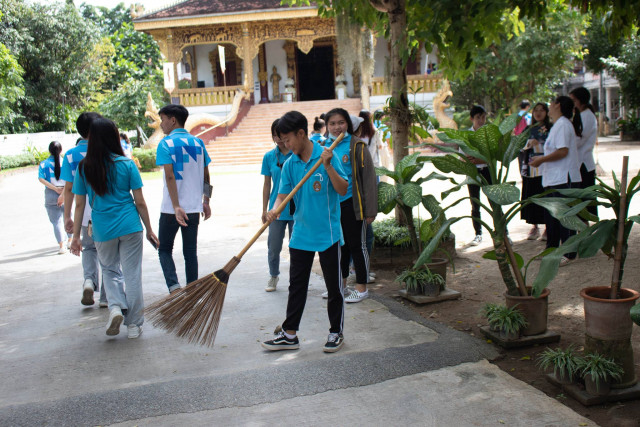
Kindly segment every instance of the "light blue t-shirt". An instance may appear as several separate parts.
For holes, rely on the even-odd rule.
[[[340,203],[353,197],[352,190],[352,183],[353,179],[352,174],[351,151],[350,152],[351,142],[351,134],[346,133],[343,139],[334,150],[334,156],[338,157],[342,166],[343,171],[347,176],[348,186],[347,193],[343,196],[339,196]],[[326,140],[326,145],[330,145],[334,142],[330,137]]]
[[[311,141],[320,143],[320,145],[325,145],[326,138],[322,135],[319,133],[312,133],[309,138]]]
[[[126,141],[125,139],[121,139],[120,141],[124,154],[127,158],[131,158],[132,156],[132,148],[131,144]]]
[[[57,187],[64,187],[65,182],[62,178],[62,168],[60,174],[60,179],[56,179],[55,174],[55,160],[53,156],[50,156],[49,158],[43,161],[39,164],[38,177],[44,179],[52,184]]]
[[[301,250],[323,252],[338,241],[343,245],[343,238],[340,220],[340,207],[338,195],[333,186],[326,170],[322,164],[293,197],[295,203],[294,224],[289,247]],[[285,162],[282,171],[279,194],[288,194],[300,181],[319,159],[324,148],[314,141],[313,152],[308,162],[303,162],[295,153]],[[347,180],[347,175],[343,171],[340,160],[334,155],[331,162],[338,175]]]
[[[86,204],[93,206],[92,215],[93,241],[102,242],[136,232],[142,231],[142,225],[131,192],[144,186],[134,161],[123,156],[116,156],[108,171],[108,177],[109,188],[106,194],[102,196],[96,195],[91,187],[86,181],[82,173],[76,174],[72,190],[74,194],[86,195]]]
[[[292,153],[290,150],[286,155],[281,153],[280,149],[276,146],[275,148],[264,154],[262,165],[261,174],[265,176],[270,176],[272,180],[272,186],[270,194],[268,209],[271,210],[276,200],[280,184],[282,168],[285,162],[291,157]],[[289,209],[289,204],[286,206],[280,215],[279,220],[289,220],[293,219]]]
[[[156,165],[161,166],[171,164],[176,181],[179,203],[186,213],[203,213],[202,201],[204,178],[204,168],[208,166],[211,161],[203,141],[197,138],[182,128],[177,128],[161,140],[157,148]],[[173,205],[170,198],[163,171],[164,190],[161,208],[161,213],[174,214]]]
[[[79,163],[85,158],[88,147],[88,141],[83,139],[74,147],[68,150],[64,155],[61,170],[61,179],[67,182],[74,183],[74,179]],[[82,224],[83,226],[87,226],[89,221],[91,218],[91,206],[87,203],[85,207]]]

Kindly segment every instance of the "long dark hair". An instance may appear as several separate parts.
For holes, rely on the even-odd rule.
[[[580,113],[576,107],[573,101],[570,97],[566,96],[560,96],[555,99],[555,103],[560,105],[561,114],[572,122],[576,136],[581,137],[583,128]]]
[[[95,193],[100,196],[103,196],[110,191],[114,183],[112,182],[113,174],[113,154],[120,156],[124,156],[117,127],[113,121],[103,118],[97,118],[92,123],[89,132],[89,140],[87,152],[85,158],[80,162],[78,171],[82,174]]]
[[[52,141],[49,145],[48,149],[50,153],[54,159],[54,173],[56,180],[60,179],[61,166],[60,163],[60,154],[62,150],[62,147],[59,141]]]
[[[353,126],[348,112],[342,108],[334,108],[325,114],[325,121],[327,125],[333,115],[339,115],[343,117],[347,124],[347,132],[351,135],[353,135]]]
[[[549,114],[549,108],[547,104],[542,102],[540,102],[536,104],[532,110],[532,112],[539,106],[541,106],[546,113],[545,119],[543,120],[541,125],[543,125],[548,131],[551,127],[551,124]],[[537,121],[534,125],[538,125]]]
[[[593,106],[590,102],[591,96],[589,90],[583,87],[579,87],[574,89],[570,92],[570,95],[573,95],[581,104],[586,106],[589,109],[595,114],[595,110]]]
[[[358,116],[364,119],[363,123],[361,124],[359,128],[361,131],[361,137],[368,137],[370,141],[372,137],[373,137],[375,133],[375,129],[374,129],[370,112],[365,110],[361,110]]]
[[[316,117],[315,117],[313,125],[313,131],[315,132],[319,132],[323,129],[322,128],[326,126],[325,122],[322,118]]]

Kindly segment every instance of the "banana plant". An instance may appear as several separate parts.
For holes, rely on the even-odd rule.
[[[470,184],[478,185],[489,201],[487,205],[478,199],[474,199],[491,218],[490,222],[477,219],[488,232],[492,239],[494,250],[487,254],[488,258],[496,260],[503,280],[509,293],[513,295],[528,295],[525,281],[527,272],[520,270],[525,266],[522,257],[514,252],[507,237],[507,227],[509,222],[516,217],[524,206],[534,203],[544,207],[566,227],[576,230],[582,230],[585,226],[578,216],[590,201],[580,202],[574,198],[547,197],[547,192],[522,201],[516,183],[508,180],[509,169],[528,139],[529,132],[524,132],[517,136],[511,135],[521,117],[516,113],[506,118],[498,124],[489,123],[475,131],[444,129],[437,136],[445,145],[424,144],[438,149],[446,154],[426,158],[441,172],[458,174],[466,178],[459,183],[452,179],[454,187],[442,193],[441,197],[443,201],[453,193]],[[419,256],[416,267],[427,261],[435,249],[439,240],[451,224],[471,216],[446,218],[440,222],[441,227]],[[479,173],[471,158],[479,159],[488,166],[491,179],[490,183]],[[441,210],[443,212],[471,198],[465,195]],[[535,257],[542,256],[549,252],[543,252]]]

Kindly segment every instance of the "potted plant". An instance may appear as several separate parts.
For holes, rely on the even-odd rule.
[[[542,333],[546,331],[546,309],[548,293],[533,296],[531,288],[526,286],[526,271],[521,271],[525,264],[523,258],[514,251],[506,235],[509,222],[518,215],[521,209],[531,203],[536,203],[548,209],[553,216],[561,220],[566,226],[580,230],[585,227],[577,215],[589,202],[582,202],[574,206],[569,206],[558,198],[546,198],[546,192],[521,202],[520,192],[515,183],[507,180],[509,169],[528,139],[528,131],[515,136],[511,133],[521,118],[516,112],[498,124],[489,123],[475,131],[444,129],[437,136],[445,145],[426,144],[438,148],[448,154],[441,156],[434,156],[426,158],[441,172],[463,175],[466,179],[459,183],[452,179],[454,187],[442,193],[442,199],[470,184],[478,185],[489,200],[489,204],[476,200],[482,209],[489,214],[491,221],[478,220],[489,233],[493,242],[493,251],[486,255],[496,261],[506,288],[505,296],[516,296],[522,299],[508,305],[518,304],[530,324],[543,325],[535,328],[535,333]],[[441,220],[439,228],[428,245],[424,248],[415,265],[419,266],[426,262],[434,251],[439,240],[454,222],[472,217],[469,215]],[[479,173],[471,158],[479,159],[488,166],[492,183],[487,182]],[[470,198],[465,195],[442,209],[442,213]],[[529,321],[529,317],[538,313],[543,320]],[[526,307],[531,303],[536,305],[532,308]]]
[[[527,326],[527,321],[521,311],[516,307],[508,307],[505,305],[497,305],[486,310],[487,320],[491,329],[499,332],[501,338],[505,340],[515,340],[519,338],[522,329]]]
[[[580,293],[584,300],[585,322],[586,329],[585,340],[585,353],[599,353],[621,365],[624,373],[618,382],[612,385],[618,389],[634,385],[637,381],[634,368],[633,348],[631,344],[632,320],[630,313],[640,295],[637,291],[622,287],[624,267],[627,255],[628,239],[634,223],[640,223],[640,215],[629,216],[628,206],[632,198],[640,189],[640,172],[627,183],[628,156],[623,158],[623,171],[620,181],[613,173],[613,188],[597,178],[597,184],[586,189],[573,189],[559,190],[567,199],[557,198],[566,202],[574,198],[583,199],[604,208],[613,208],[616,218],[608,220],[600,220],[569,239],[558,248],[545,255],[541,263],[539,272],[534,282],[534,295],[539,295],[557,273],[560,258],[567,252],[576,252],[580,258],[592,257],[601,251],[614,260],[612,278],[609,286],[600,286],[584,288]],[[581,213],[586,219],[598,220],[586,212]]]
[[[537,364],[542,370],[547,370],[551,367],[553,367],[553,374],[558,382],[562,384],[569,384],[573,382],[574,376],[579,376],[579,369],[582,362],[582,358],[576,354],[574,345],[571,345],[565,349],[559,348],[554,349],[548,348],[537,357]]]
[[[635,117],[635,114],[629,113],[624,119],[620,119],[617,121],[618,131],[620,133],[621,141],[634,141],[640,139],[640,117]]]
[[[617,364],[613,359],[609,359],[597,353],[587,354],[587,355],[579,361],[578,367],[585,382],[585,388],[588,393],[595,396],[601,396],[609,393],[612,381],[620,381],[624,372],[622,367]]]
[[[439,295],[445,284],[443,277],[439,274],[433,272],[427,268],[410,268],[403,271],[395,280],[395,281],[404,283],[408,295],[422,295],[434,297]]]

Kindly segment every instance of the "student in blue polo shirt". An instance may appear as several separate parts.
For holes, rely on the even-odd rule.
[[[283,166],[286,160],[291,157],[292,153],[279,138],[275,129],[280,119],[277,119],[272,123],[271,130],[273,140],[276,144],[276,147],[265,154],[263,158],[261,174],[264,176],[263,195],[263,205],[262,222],[266,223],[266,213],[273,208],[279,189],[281,172]],[[288,228],[290,238],[293,224],[293,218],[287,205],[278,220],[273,221],[269,226],[268,243],[268,262],[270,278],[264,291],[271,292],[275,291],[279,278],[280,255],[286,230]]]
[[[117,127],[110,119],[96,118],[90,127],[90,140],[86,156],[79,164],[72,189],[76,197],[74,232],[71,248],[72,253],[79,256],[81,249],[80,236],[81,220],[85,204],[92,206],[92,233],[103,270],[103,281],[108,297],[110,313],[106,334],[110,336],[118,335],[122,322],[128,327],[128,338],[133,339],[140,337],[143,322],[142,267],[143,242],[141,218],[146,229],[146,237],[156,248],[159,242],[151,227],[148,211],[142,191],[142,181],[137,168],[132,160],[125,157],[121,146]]]
[[[309,138],[313,142],[317,142],[324,146],[326,138],[324,136],[326,129],[326,125],[324,120],[318,117],[315,117],[313,125],[313,130]]]
[[[65,153],[61,170],[61,179],[65,181],[64,196],[64,210],[65,230],[69,233],[73,232],[74,221],[71,215],[71,208],[73,204],[73,198],[72,187],[79,163],[85,158],[87,152],[89,129],[94,119],[102,117],[98,114],[93,112],[83,112],[76,121],[76,128],[81,137],[76,146]],[[91,207],[86,203],[84,214],[82,218],[82,263],[84,276],[83,291],[81,302],[84,305],[94,305],[94,291],[98,291],[99,283],[98,277],[99,263],[96,248],[92,237],[88,232],[88,227],[91,216]],[[100,286],[100,293],[99,306],[104,308],[108,306],[107,298],[104,286]]]
[[[58,255],[66,253],[65,240],[68,240],[69,246],[71,241],[71,235],[66,233],[64,229],[63,213],[64,209],[63,205],[64,197],[62,193],[64,188],[65,182],[60,179],[61,169],[61,155],[62,147],[59,141],[52,141],[49,146],[50,157],[43,161],[39,164],[38,179],[45,187],[45,206],[50,221],[53,226],[54,234],[59,245]]]
[[[203,142],[191,134],[183,127],[190,113],[183,105],[169,104],[160,109],[159,114],[161,121],[160,127],[167,136],[157,146],[156,164],[163,167],[164,185],[159,224],[159,258],[167,286],[170,293],[180,288],[172,253],[176,234],[180,230],[182,235],[183,251],[187,284],[198,279],[197,238],[200,214],[206,220],[212,215],[209,203],[210,192],[205,190],[205,184],[209,185],[210,180],[208,166],[211,161]]]
[[[274,339],[263,342],[262,346],[269,350],[299,349],[297,333],[306,302],[309,280],[315,252],[318,252],[325,282],[329,294],[327,308],[330,324],[329,335],[323,350],[327,352],[337,352],[343,344],[344,300],[340,268],[340,246],[343,242],[340,221],[339,195],[346,194],[348,183],[338,158],[333,156],[332,152],[309,140],[307,133],[308,123],[304,115],[296,111],[291,111],[282,116],[277,126],[278,135],[294,154],[283,165],[279,192],[272,210],[266,214],[267,221],[277,220],[275,211],[284,199],[318,160],[322,158],[322,164],[293,197],[295,205],[293,232],[289,243],[290,257],[290,282],[286,318],[282,325],[282,331],[277,334]]]

